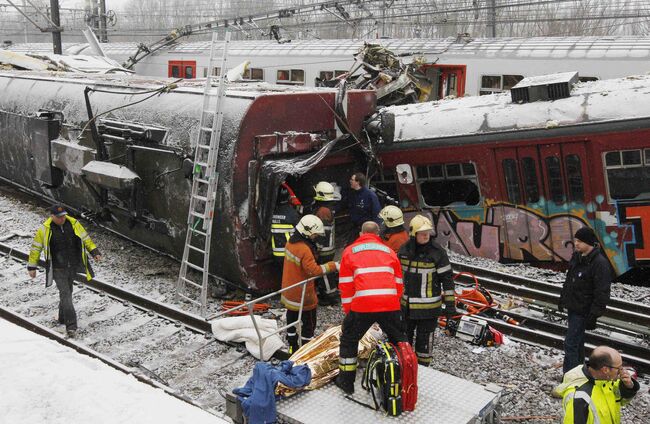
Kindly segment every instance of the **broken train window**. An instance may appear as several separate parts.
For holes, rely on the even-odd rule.
[[[483,95],[497,93],[509,90],[520,81],[525,77],[518,75],[482,75],[481,78],[480,93],[478,94]]]
[[[479,204],[480,198],[478,179],[476,172],[475,165],[469,161],[464,163],[457,163],[422,165],[416,167],[417,180],[423,200],[427,206],[434,207],[434,206],[475,205]]]
[[[372,181],[371,185],[384,192],[393,199],[397,201],[398,199],[397,184],[395,170],[394,166],[389,168],[385,168],[376,174]]]
[[[604,154],[604,165],[606,176],[607,187],[610,201],[640,198],[650,198],[650,149],[638,150],[611,151]]]

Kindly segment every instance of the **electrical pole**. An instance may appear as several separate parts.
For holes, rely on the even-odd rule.
[[[62,49],[61,30],[60,26],[59,5],[59,0],[50,0],[50,19],[53,25],[52,31],[53,43],[53,50],[54,54],[62,54]]]
[[[496,38],[496,0],[487,0],[488,11],[487,35],[489,37]]]
[[[107,30],[107,22],[106,7],[105,0],[99,0],[99,29],[100,27],[99,41],[103,43],[108,43]]]

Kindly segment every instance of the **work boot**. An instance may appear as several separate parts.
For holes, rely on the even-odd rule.
[[[354,392],[354,381],[351,381],[343,376],[344,375],[339,374],[336,379],[335,381],[335,385],[340,388],[343,392],[351,396]]]
[[[68,338],[72,338],[72,339],[76,338],[77,330],[71,329],[69,330],[67,330],[66,333]]]

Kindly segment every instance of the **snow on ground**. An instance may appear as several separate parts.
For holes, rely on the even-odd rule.
[[[550,397],[550,391],[554,384],[559,383],[563,354],[561,350],[514,342],[495,348],[481,349],[438,331],[435,338],[433,368],[481,384],[492,382],[503,387],[502,413],[503,417],[526,416],[543,416],[555,418],[519,420],[514,422],[539,423],[558,422],[562,409],[560,400]],[[173,290],[179,268],[178,262],[141,247],[98,227],[84,223],[91,236],[103,253],[103,262],[93,265],[100,279],[149,296],[158,300],[173,303]],[[0,238],[14,231],[30,233],[28,237],[14,237],[6,242],[28,251],[33,232],[47,216],[45,206],[18,194],[5,186],[0,185]],[[522,265],[505,265],[479,258],[471,258],[451,254],[454,260],[497,269],[511,273],[541,278],[560,283],[564,280],[563,274]],[[628,407],[623,410],[623,423],[645,423],[650,412],[650,395],[648,391],[648,381],[642,381],[642,389]],[[339,325],[344,317],[339,307],[319,307],[317,334],[332,325]],[[227,388],[242,385],[252,370],[253,361],[248,361],[250,367],[241,366],[241,382],[233,382],[233,375],[215,376],[213,387],[202,388],[207,391],[219,387]],[[626,298],[633,300],[650,293],[650,289],[625,286]],[[273,307],[279,308],[279,302],[273,302]],[[80,320],[80,327],[83,331],[84,322]],[[615,288],[612,295],[619,296]],[[650,301],[646,296],[645,303]]]
[[[53,424],[89,423],[98,424],[129,423],[140,424],[181,423],[204,424],[225,423],[229,422],[169,395],[161,390],[140,382],[133,377],[114,369],[98,360],[78,353],[73,350],[6,321],[0,320],[0,386],[0,422],[7,423],[36,424],[46,423]]]

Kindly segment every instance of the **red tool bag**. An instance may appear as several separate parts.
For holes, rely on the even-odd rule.
[[[418,390],[417,380],[418,366],[416,355],[411,345],[406,342],[399,342],[395,350],[397,353],[401,370],[402,386],[402,391],[401,395],[402,399],[402,411],[414,411],[417,402]]]

